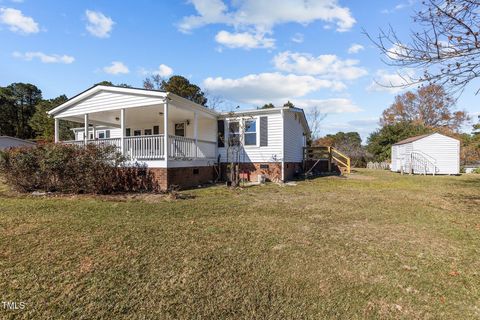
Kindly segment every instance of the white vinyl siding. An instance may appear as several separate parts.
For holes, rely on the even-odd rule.
[[[163,99],[159,97],[150,97],[145,95],[133,94],[125,94],[105,91],[101,91],[77,103],[61,112],[61,117],[75,116],[102,111],[115,110],[122,108],[153,105],[160,105],[163,103]]]
[[[276,162],[281,161],[283,156],[282,147],[282,142],[283,124],[280,110],[276,110],[267,114],[262,114],[258,116],[254,116],[257,121],[256,127],[257,137],[257,146],[245,146],[240,156],[240,162]],[[258,143],[259,139],[259,122],[260,117],[268,117],[268,138],[267,136],[268,145],[260,147]],[[226,152],[227,148],[218,148],[218,151],[221,157],[222,162],[227,162]],[[226,128],[225,133],[228,140],[228,126],[229,120],[228,117],[225,121]],[[251,119],[253,118],[245,115],[244,119]],[[232,119],[232,121],[237,121],[240,117]]]
[[[428,155],[436,160],[436,165],[439,171],[436,173],[443,174],[458,174],[460,165],[459,157],[460,149],[460,144],[458,140],[438,134],[434,134],[412,143],[412,150],[419,150]]]
[[[304,128],[301,122],[301,113],[292,111],[286,110],[284,112],[284,128],[285,132],[284,136],[285,142],[284,149],[285,147],[285,162],[302,162],[303,158],[303,148],[305,144]]]

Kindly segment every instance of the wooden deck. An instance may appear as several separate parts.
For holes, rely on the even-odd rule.
[[[321,167],[321,164],[326,162],[326,167],[327,173],[332,173],[335,166],[337,166],[340,171],[340,173],[345,174],[345,173],[349,174],[351,171],[351,162],[350,158],[335,148],[330,146],[314,146],[312,147],[304,147],[303,154],[303,161],[304,171],[305,175],[311,174],[316,171],[320,171],[320,173],[324,173]]]

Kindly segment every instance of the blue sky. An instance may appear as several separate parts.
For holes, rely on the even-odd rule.
[[[133,1],[80,1],[0,0],[0,86],[15,82],[30,82],[42,89],[45,99],[64,94],[70,97],[98,82],[104,80],[140,87],[145,76],[157,73],[165,77],[174,74],[184,75],[207,91],[210,97],[220,97],[223,101],[219,110],[229,110],[238,105],[245,109],[271,102],[280,105],[289,100],[308,111],[315,107],[328,116],[323,120],[321,134],[343,131],[359,131],[364,138],[375,129],[381,112],[392,103],[394,96],[400,92],[376,85],[374,80],[385,83],[399,81],[395,74],[396,70],[389,68],[382,63],[378,51],[362,33],[363,29],[373,34],[390,24],[402,35],[407,35],[411,24],[410,16],[420,2],[413,0],[372,1],[300,0],[236,0],[232,1],[212,0],[170,1],[139,0]],[[458,107],[478,115],[477,99],[473,85],[460,96]]]

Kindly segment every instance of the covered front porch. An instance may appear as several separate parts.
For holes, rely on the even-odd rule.
[[[93,144],[101,146],[114,146],[129,160],[133,162],[145,162],[149,167],[188,166],[211,164],[217,157],[217,121],[215,112],[177,96],[162,92],[155,92],[138,89],[107,87],[102,88],[55,114],[55,142],[80,145]],[[77,128],[75,135],[75,140],[65,141],[59,141],[59,124],[61,120],[65,120],[83,123],[83,128]]]

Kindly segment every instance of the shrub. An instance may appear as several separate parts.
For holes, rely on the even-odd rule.
[[[39,190],[50,192],[107,194],[117,192],[129,192],[158,191],[158,185],[155,181],[153,175],[144,167],[137,164],[133,166],[126,166],[126,160],[113,146],[101,147],[90,145],[86,147],[58,144],[43,144],[35,147],[21,148],[12,148],[0,153],[0,171],[9,185],[20,192],[28,192]]]

